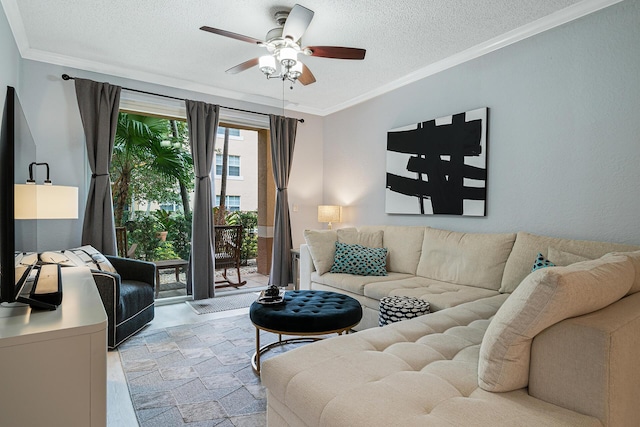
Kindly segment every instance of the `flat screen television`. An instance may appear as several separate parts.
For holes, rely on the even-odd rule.
[[[26,283],[37,261],[37,255],[16,252],[15,243],[16,239],[14,211],[14,198],[16,138],[16,98],[15,88],[8,86],[6,95],[0,131],[0,302],[9,303],[18,301],[30,303],[29,298],[21,296],[21,291]]]

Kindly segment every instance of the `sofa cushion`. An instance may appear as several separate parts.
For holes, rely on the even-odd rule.
[[[633,284],[627,295],[635,293],[640,292],[640,251],[635,251],[631,252],[619,252],[621,253],[615,252],[611,254],[615,254],[622,255],[628,257],[634,266],[635,270],[635,279]]]
[[[496,295],[497,291],[468,286],[453,284],[417,276],[397,280],[371,283],[364,285],[364,295],[377,301],[387,296],[406,296],[418,298],[428,301],[431,306],[431,311],[437,311],[462,304],[468,302]],[[378,309],[377,305],[371,308]]]
[[[421,251],[425,227],[409,226],[362,226],[358,231],[365,232],[383,231],[383,246],[387,248],[387,271],[391,272],[406,273],[415,275]]]
[[[383,248],[383,230],[369,231],[359,231],[354,227],[349,227],[336,230],[337,234],[338,242],[352,245],[356,244],[372,248]]]
[[[557,266],[567,266],[575,263],[589,260],[594,258],[591,258],[572,253],[571,252],[563,251],[554,247],[548,247],[548,256],[551,261]]]
[[[386,265],[386,256],[387,252],[386,248],[373,248],[367,247],[357,244],[353,245],[335,242],[336,247],[334,263],[330,271],[332,273],[344,273],[367,276],[387,276]]]
[[[319,274],[323,274],[329,271],[333,264],[335,252],[335,243],[337,240],[337,233],[333,230],[304,230],[303,235],[309,249],[315,269]]]
[[[513,292],[516,288],[531,271],[531,260],[535,258],[538,251],[555,263],[548,253],[549,247],[591,259],[595,259],[614,251],[624,252],[631,251],[637,251],[640,247],[614,243],[565,239],[537,235],[519,231],[505,267],[499,292]]]
[[[500,285],[506,261],[511,251],[516,235],[512,233],[496,234],[464,233],[432,228],[425,229],[421,256],[418,265],[416,275],[450,283],[479,287],[487,289],[498,290]],[[534,259],[534,253],[529,262]]]
[[[544,329],[567,318],[589,313],[604,307],[623,297],[631,287],[635,277],[635,271],[631,262],[627,257],[608,255],[599,259],[575,264],[565,267],[552,267],[538,270],[528,275],[497,312],[486,333],[481,346],[478,370],[480,386],[485,390],[493,392],[506,392],[526,387],[528,382],[531,340]]]
[[[314,283],[318,283],[323,285],[330,286],[337,289],[344,290],[357,295],[364,295],[364,289],[367,284],[379,282],[392,282],[409,277],[412,275],[402,273],[388,272],[386,276],[361,276],[344,273],[331,273],[329,272],[321,275],[314,271],[311,275],[311,281]]]

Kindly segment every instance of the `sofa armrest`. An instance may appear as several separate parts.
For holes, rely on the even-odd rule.
[[[138,260],[113,256],[106,256],[123,280],[133,280],[146,283],[153,287],[155,286],[156,272],[156,268],[155,263]]]
[[[637,356],[640,352],[640,293],[636,293],[593,313],[565,320],[547,329],[534,338],[532,345],[529,384],[529,394],[534,397],[600,419],[605,426],[632,425],[640,418],[640,407],[636,400],[640,392],[640,371],[637,367]]]
[[[300,274],[300,289],[311,289],[311,274],[315,269],[311,255],[307,244],[301,244],[300,249],[300,258],[299,262]]]
[[[106,311],[108,315],[109,319],[115,319],[116,306],[120,298],[120,287],[121,279],[120,274],[91,269],[92,275]]]

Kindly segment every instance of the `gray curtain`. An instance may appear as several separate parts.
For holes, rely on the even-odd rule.
[[[288,196],[287,189],[293,157],[297,125],[297,119],[270,115],[271,153],[275,183],[277,187],[272,260],[269,283],[278,286],[287,286],[292,280],[291,264],[291,256],[292,242]]]
[[[109,172],[117,125],[121,87],[89,80],[76,78],[75,83],[76,95],[85,135],[89,163],[92,173],[87,199],[82,234],[82,245],[90,244],[104,254],[116,255],[116,247],[115,226],[113,214],[113,206]]]
[[[195,175],[195,187],[192,232],[192,243],[190,261],[190,272],[187,285],[188,291],[193,294],[195,300],[211,298],[215,296],[214,284],[215,280],[213,233],[212,202],[212,185],[210,176],[215,150],[215,140],[219,118],[219,106],[196,101],[186,100],[187,121],[189,132],[190,145],[193,159]]]

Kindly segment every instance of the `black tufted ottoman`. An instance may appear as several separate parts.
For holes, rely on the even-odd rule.
[[[342,334],[358,324],[362,317],[362,309],[360,303],[355,299],[345,295],[333,292],[309,290],[296,290],[292,291],[286,291],[283,304],[265,305],[255,302],[251,305],[249,314],[252,322],[256,328],[256,351],[252,358],[252,366],[255,372],[260,373],[260,356],[270,349],[276,346],[294,342],[308,342],[323,339],[319,337],[310,337],[314,335],[322,335],[332,333]],[[260,348],[260,329],[279,334],[279,341]],[[302,337],[283,340],[281,335],[294,335]]]

